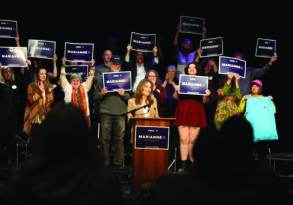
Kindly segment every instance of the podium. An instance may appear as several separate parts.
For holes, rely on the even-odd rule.
[[[142,182],[146,180],[151,180],[156,179],[161,176],[166,175],[168,171],[168,148],[151,147],[141,148],[136,147],[138,139],[136,135],[136,128],[141,127],[152,127],[156,129],[166,128],[168,128],[169,131],[170,123],[176,119],[174,118],[129,118],[132,125],[132,131],[131,133],[133,141],[133,148],[132,167],[133,189],[136,192]],[[168,141],[169,143],[169,138]]]

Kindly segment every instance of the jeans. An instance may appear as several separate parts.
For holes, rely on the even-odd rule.
[[[124,165],[124,143],[125,127],[126,117],[123,115],[114,115],[102,114],[100,115],[101,121],[101,134],[100,138],[101,144],[101,152],[103,156],[104,162],[107,165],[111,164],[110,163],[110,151],[111,143],[113,140],[114,144],[113,145],[115,150],[113,158],[113,164],[119,166],[123,167]]]

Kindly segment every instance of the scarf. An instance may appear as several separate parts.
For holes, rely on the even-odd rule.
[[[72,97],[71,101],[72,105],[79,107],[83,110],[85,117],[87,113],[87,111],[86,94],[83,86],[79,86],[79,88],[75,90],[76,89],[72,89]]]

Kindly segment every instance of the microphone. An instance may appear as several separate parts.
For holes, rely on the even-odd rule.
[[[126,114],[130,113],[134,116],[136,111],[147,107],[148,109],[147,114],[150,110],[151,104],[146,104],[142,106],[131,110],[126,113]]]

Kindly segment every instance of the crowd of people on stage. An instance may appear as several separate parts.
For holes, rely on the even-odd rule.
[[[212,163],[219,165],[216,151],[223,152],[215,145],[213,140],[207,144],[203,143],[201,138],[203,129],[213,134],[217,132],[229,137],[219,143],[225,147],[224,157],[228,157],[228,150],[234,151],[237,156],[250,166],[250,155],[252,140],[257,143],[263,138],[277,139],[277,133],[274,115],[276,109],[271,96],[265,98],[262,94],[263,83],[260,79],[272,66],[277,59],[276,55],[272,56],[266,65],[260,68],[246,67],[246,78],[240,78],[239,74],[230,72],[226,75],[219,74],[216,57],[201,58],[202,49],[194,49],[192,38],[185,37],[179,42],[179,31],[177,31],[174,41],[174,51],[176,55],[175,64],[160,64],[160,50],[155,46],[150,53],[138,52],[133,50],[131,44],[127,45],[125,56],[120,55],[107,48],[103,51],[101,64],[97,65],[95,60],[83,63],[89,66],[89,72],[85,80],[79,74],[72,74],[68,77],[65,66],[69,64],[76,66],[77,62],[69,62],[65,57],[55,55],[52,61],[48,60],[32,58],[27,60],[28,67],[24,68],[5,67],[0,64],[0,83],[1,109],[8,117],[6,121],[1,122],[1,126],[9,125],[1,140],[0,154],[10,157],[15,148],[13,144],[16,135],[25,140],[31,145],[32,155],[32,164],[27,165],[17,176],[15,183],[6,197],[10,199],[21,193],[21,200],[27,200],[30,191],[22,192],[30,186],[44,198],[54,196],[62,200],[69,196],[73,199],[80,200],[96,201],[95,191],[101,191],[105,186],[107,194],[112,192],[110,187],[113,182],[111,176],[106,177],[105,170],[97,171],[100,166],[112,167],[122,170],[125,166],[125,140],[133,143],[133,136],[126,138],[129,119],[133,117],[149,117],[153,118],[166,117],[174,117],[178,133],[170,133],[174,137],[178,137],[181,162],[179,172],[188,174],[196,164],[199,168],[195,173],[197,177],[209,178],[220,177],[216,173],[212,174],[211,168],[218,170]],[[208,76],[208,88],[203,95],[179,94],[179,74]],[[131,71],[132,90],[120,90],[113,92],[109,92],[103,83],[103,73]],[[238,138],[233,141],[232,136],[232,130],[245,137],[241,125],[236,123],[242,123],[246,126],[252,126],[254,138],[249,132],[251,139],[245,140]],[[163,197],[167,197],[168,193],[173,193],[169,185],[173,185],[172,178],[167,179],[167,183],[163,177],[159,183]],[[60,195],[54,195],[54,191],[50,190],[50,179],[56,177],[65,183],[51,185],[60,191]],[[227,175],[229,165],[239,168],[232,159],[223,165]],[[44,168],[48,165],[57,167],[59,174],[55,171],[50,173]],[[87,188],[74,189],[82,180],[87,182]],[[204,150],[200,145],[216,149],[210,153]],[[235,58],[243,59],[243,53],[235,52]],[[235,123],[225,124],[236,115],[242,119],[234,118]],[[45,176],[43,183],[38,185],[38,180]],[[118,195],[114,189],[115,193],[113,200],[119,200]],[[20,46],[18,37],[15,44],[10,46]],[[57,59],[61,59],[61,67],[57,66]],[[98,148],[99,157],[92,153]],[[267,108],[270,112],[261,112],[263,107]],[[173,184],[182,186],[181,182],[175,181]],[[80,166],[82,168],[79,173],[74,172]],[[103,181],[98,187],[94,182]],[[232,149],[234,141],[238,147]],[[88,191],[86,195],[82,195],[81,191]],[[175,190],[180,192],[184,198],[178,186]],[[59,105],[63,102],[70,105]],[[242,155],[241,151],[248,151]],[[204,31],[203,38],[207,37]],[[92,146],[98,144],[96,148]],[[88,189],[92,185],[92,190]],[[73,160],[77,161],[76,165]]]

